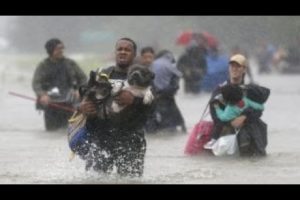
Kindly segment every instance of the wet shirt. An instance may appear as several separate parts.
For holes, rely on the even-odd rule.
[[[181,77],[181,72],[177,69],[175,64],[171,63],[168,59],[162,57],[162,58],[155,60],[151,66],[151,70],[155,73],[154,84],[155,88],[158,90],[162,90],[166,89],[171,86],[170,85],[171,81],[174,76],[179,77]]]
[[[47,58],[43,62],[39,64],[34,74],[32,85],[33,89],[38,96],[42,94],[55,87],[57,87],[61,94],[66,94],[68,90],[74,87],[78,87],[84,83],[85,83],[87,79],[84,73],[78,66],[75,62],[69,59],[64,58],[56,62],[54,62]]]

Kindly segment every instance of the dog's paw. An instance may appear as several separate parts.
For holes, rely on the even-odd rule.
[[[123,108],[114,101],[113,102],[111,106],[113,113],[119,113]]]
[[[115,81],[111,83],[112,87],[112,94],[114,95],[120,92],[122,89],[124,85],[124,83],[120,81]]]
[[[147,90],[147,93],[146,91],[145,95],[143,99],[143,103],[147,105],[152,103],[154,99],[154,95],[152,94],[151,90]]]

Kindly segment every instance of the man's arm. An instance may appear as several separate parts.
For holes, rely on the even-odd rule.
[[[87,77],[83,71],[78,65],[75,61],[70,62],[72,63],[72,66],[75,73],[74,76],[75,74],[75,79],[78,87],[86,83],[87,81]]]
[[[115,97],[115,101],[118,102],[116,103],[122,106],[128,106],[133,104],[134,103],[138,103],[140,102],[142,98],[140,98],[134,97],[132,93],[126,90],[122,90],[118,95],[118,96]]]
[[[240,115],[240,116],[234,119],[230,122],[231,126],[235,128],[239,128],[242,127],[246,119],[246,116],[244,115]]]
[[[220,87],[219,87],[217,88],[213,91],[213,92],[209,101],[209,104],[210,114],[214,122],[215,123],[222,122],[217,116],[216,111],[214,105],[217,101],[218,102],[220,107],[222,108],[220,109],[224,109],[224,105],[223,104],[219,104],[222,103],[218,100],[218,96],[222,93],[220,91]]]
[[[44,90],[43,84],[45,84],[46,70],[44,63],[40,63],[36,69],[34,73],[32,84],[32,87],[37,96],[41,96],[47,94],[47,91]]]
[[[145,105],[142,101],[140,102],[136,101],[135,103],[130,106],[126,107],[125,109],[120,112],[120,119],[119,125],[121,129],[133,130],[137,130],[143,128],[146,123],[146,122],[150,116],[154,111],[154,103],[153,103],[149,105]]]
[[[240,116],[231,121],[231,125],[236,128],[239,128],[244,125],[243,124],[247,122],[251,122],[258,119],[262,116],[262,111],[260,110],[256,110],[252,108],[247,108],[242,112]]]
[[[125,109],[120,112],[119,116],[121,120],[118,125],[122,128],[130,130],[142,128],[145,124],[150,115],[154,112],[154,103],[148,104],[150,105],[145,105],[143,102],[143,98],[134,96],[128,91],[124,90],[114,99],[118,102],[116,103],[122,103],[119,105],[126,105]]]

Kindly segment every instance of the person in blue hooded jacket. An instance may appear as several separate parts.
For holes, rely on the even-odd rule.
[[[169,50],[163,50],[158,53],[154,62],[152,63],[151,68],[155,75],[153,86],[156,99],[155,100],[155,111],[151,119],[149,119],[147,127],[147,132],[156,132],[160,130],[166,130],[170,132],[177,132],[177,127],[181,127],[181,132],[186,132],[186,129],[184,120],[175,100],[175,95],[179,88],[179,80],[182,75],[180,71],[176,68],[176,64],[174,56]]]

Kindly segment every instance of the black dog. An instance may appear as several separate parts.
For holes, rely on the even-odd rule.
[[[91,70],[89,80],[87,86],[81,87],[79,91],[82,100],[87,100],[91,101],[95,104],[97,105],[97,114],[99,118],[103,119],[108,117],[108,113],[110,112],[109,108],[112,100],[112,86],[107,77],[103,74],[97,75],[97,73]]]

